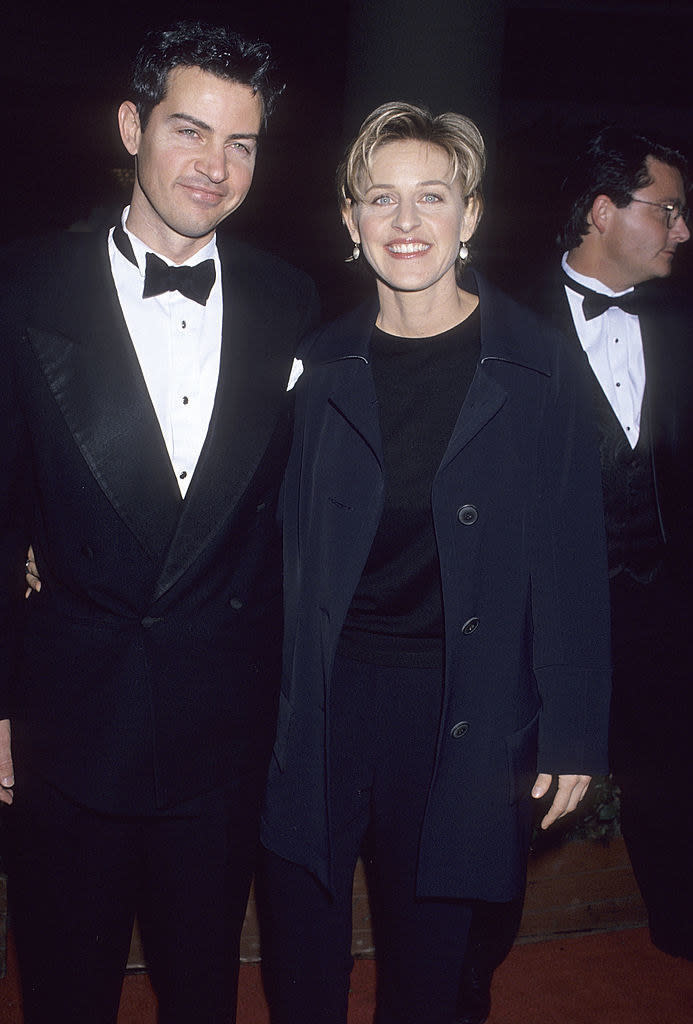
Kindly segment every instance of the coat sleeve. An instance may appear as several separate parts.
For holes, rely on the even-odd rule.
[[[538,771],[554,774],[599,774],[608,771],[608,728],[610,693],[610,618],[601,475],[592,411],[585,370],[561,339],[555,339],[556,359],[545,409],[538,458],[538,504],[535,512],[532,583],[533,644],[534,669],[542,703],[539,728]]]

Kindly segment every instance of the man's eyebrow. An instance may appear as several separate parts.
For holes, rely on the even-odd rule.
[[[197,118],[183,112],[169,114],[168,121],[179,120],[188,122],[203,130],[208,131],[212,131],[211,126]]]
[[[650,200],[656,205],[676,206],[682,209],[686,208],[688,204],[685,198],[683,200],[679,197],[673,195],[670,197],[665,197],[658,199]]]
[[[170,114],[167,120],[172,121],[184,121],[193,125],[203,131],[212,132],[214,129],[205,122],[191,115],[181,112]],[[257,133],[249,132],[240,132],[238,133],[231,133],[227,138],[231,140],[252,140],[257,141],[259,137]]]

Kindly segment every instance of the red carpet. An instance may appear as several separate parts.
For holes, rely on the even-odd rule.
[[[494,1004],[489,1024],[691,1024],[693,1020],[693,964],[666,956],[651,945],[646,929],[632,929],[516,946],[497,973],[494,985]],[[155,1001],[146,975],[132,975],[125,979],[118,1024],[155,1024]],[[269,1017],[262,993],[259,965],[244,965],[241,970],[238,1024],[268,1024]],[[349,1024],[372,1024],[375,962],[359,960],[353,971]],[[14,958],[10,950],[7,979],[0,981],[0,1024],[22,1024]]]

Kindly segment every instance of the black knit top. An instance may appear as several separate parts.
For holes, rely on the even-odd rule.
[[[370,360],[378,400],[384,457],[385,483],[384,511],[362,577],[352,600],[339,646],[340,653],[358,660],[391,665],[417,665],[435,667],[443,664],[443,616],[440,571],[431,505],[431,487],[478,363],[480,350],[480,320],[478,308],[466,320],[445,333],[427,338],[399,338],[374,329],[371,341]]]

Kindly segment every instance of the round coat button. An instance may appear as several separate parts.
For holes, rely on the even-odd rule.
[[[231,597],[228,602],[230,607],[235,610],[241,610],[244,606],[244,602],[240,598],[236,597]]]
[[[459,522],[464,525],[473,525],[478,520],[478,512],[475,506],[470,504],[466,504],[458,509],[457,516]]]
[[[468,733],[469,729],[469,722],[463,721],[454,725],[451,730],[451,734],[452,738],[456,739],[464,737]]]
[[[461,630],[463,635],[469,635],[476,631],[479,625],[479,617],[472,617],[466,621],[463,625]]]

